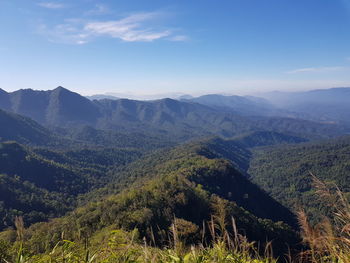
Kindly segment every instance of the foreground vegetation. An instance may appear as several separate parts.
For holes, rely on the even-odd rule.
[[[231,235],[225,228],[225,223],[221,217],[214,217],[210,223],[211,234],[213,239],[210,245],[204,247],[204,243],[199,245],[185,246],[185,242],[182,239],[182,234],[177,225],[182,221],[175,220],[169,230],[169,246],[162,249],[152,246],[145,241],[140,239],[139,233],[136,229],[130,232],[119,230],[111,231],[106,239],[102,242],[91,247],[91,243],[87,240],[83,244],[66,240],[63,239],[64,233],[62,235],[62,240],[58,242],[52,250],[47,253],[36,255],[30,255],[26,249],[24,238],[25,231],[21,217],[16,219],[17,235],[17,240],[13,248],[4,242],[0,243],[0,262],[21,263],[42,263],[46,262],[59,263],[63,262],[68,263],[98,263],[121,262],[129,263],[134,262],[174,262],[230,262],[241,263],[277,262],[272,256],[270,247],[266,247],[264,256],[260,256],[254,242],[250,242],[243,236],[235,232]],[[234,219],[232,223],[234,227]]]
[[[90,239],[84,238],[76,242],[65,240],[65,232],[61,233],[60,239],[53,248],[44,253],[31,253],[26,237],[27,231],[24,227],[23,218],[16,218],[16,232],[15,241],[11,244],[4,241],[4,231],[0,237],[0,263],[9,263],[110,263],[115,262],[134,263],[153,262],[176,263],[200,263],[204,262],[223,263],[227,262],[240,263],[306,262],[311,263],[350,263],[350,208],[349,201],[337,187],[325,183],[312,176],[315,190],[322,201],[332,207],[333,217],[324,217],[322,222],[315,226],[311,226],[305,213],[300,210],[298,216],[305,250],[293,255],[290,250],[284,257],[274,257],[272,243],[268,241],[263,250],[259,249],[259,244],[249,241],[244,235],[240,234],[233,217],[229,223],[223,201],[218,199],[214,210],[215,214],[206,224],[210,237],[210,242],[208,243],[204,233],[184,220],[175,218],[167,231],[168,245],[160,247],[155,244],[159,243],[154,238],[150,240],[143,238],[137,228],[132,231],[126,231],[122,229],[102,232]],[[200,232],[202,236],[202,241],[198,243],[188,243],[188,234],[191,230],[195,232]]]

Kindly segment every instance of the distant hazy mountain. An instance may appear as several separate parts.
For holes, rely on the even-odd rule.
[[[78,94],[63,88],[59,87],[53,90],[45,91],[21,90],[10,93],[2,92],[0,108],[7,109],[18,114],[27,116],[44,125],[50,126],[75,128],[82,125],[88,125],[98,129],[105,129],[126,132],[145,132],[156,135],[168,134],[178,139],[184,140],[198,136],[213,135],[220,135],[229,137],[248,132],[264,130],[274,131],[299,136],[332,136],[341,134],[345,132],[341,127],[290,118],[267,118],[268,112],[273,109],[266,103],[260,103],[261,100],[256,100],[234,96],[227,98],[223,96],[211,95],[202,97],[201,100],[213,101],[216,97],[216,104],[227,105],[231,102],[236,102],[240,110],[226,110],[222,107],[216,107],[200,104],[195,101],[180,101],[169,99],[164,99],[152,101],[138,101],[125,99],[113,100],[104,99],[92,101]],[[253,114],[246,114],[250,108]]]
[[[87,96],[85,97],[91,100],[100,100],[105,99],[116,100],[121,98],[109,95],[101,94],[95,94],[97,95]]]
[[[109,96],[127,99],[134,100],[158,100],[166,98],[177,99],[187,98],[191,98],[193,96],[179,92],[158,93],[152,94],[145,94],[137,93],[139,94],[127,93],[113,92],[109,92],[104,94],[104,95]]]
[[[98,101],[98,104],[104,117],[98,120],[98,127],[105,129],[127,129],[136,131],[141,129],[145,131],[150,130],[155,132],[168,133],[178,137],[187,138],[200,135],[209,135],[214,134],[229,137],[239,134],[255,131],[265,130],[274,131],[296,135],[312,136],[317,134],[328,135],[345,132],[340,127],[290,118],[285,118],[247,117],[240,114],[229,112],[192,102],[186,102],[169,99],[164,99],[150,102],[144,101],[123,100],[114,101],[106,100]]]
[[[229,111],[237,113],[241,115],[250,116],[286,116],[287,113],[278,109],[274,106],[268,101],[262,98],[255,97],[249,96],[244,97],[242,96],[227,96],[216,94],[211,94],[189,99],[186,101],[190,101],[213,107],[223,110]]]
[[[263,94],[259,94],[275,106],[283,109],[304,114],[304,117],[315,120],[342,122],[350,123],[350,117],[349,113],[350,109],[350,88],[331,88],[333,89],[314,90],[303,92],[272,92]]]
[[[193,96],[189,95],[182,95],[176,99],[181,100],[188,100],[194,98]]]

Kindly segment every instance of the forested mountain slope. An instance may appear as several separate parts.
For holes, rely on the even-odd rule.
[[[258,132],[246,135],[233,140],[224,140],[216,138],[186,144],[178,147],[173,150],[165,149],[151,153],[152,147],[140,145],[139,150],[135,147],[126,147],[122,148],[97,146],[87,146],[83,147],[78,145],[65,150],[44,147],[28,148],[13,142],[2,143],[0,160],[1,166],[0,172],[3,176],[3,193],[8,193],[2,197],[3,205],[3,211],[7,216],[3,215],[4,225],[12,225],[14,216],[23,214],[26,218],[30,214],[40,213],[40,215],[30,216],[26,223],[39,221],[59,215],[75,207],[78,195],[83,193],[85,197],[80,197],[81,204],[94,200],[101,200],[107,195],[118,193],[136,181],[142,182],[152,177],[160,164],[188,156],[199,155],[210,159],[217,158],[222,158],[230,161],[235,168],[245,174],[252,154],[246,147],[252,147],[262,145],[269,145],[277,143],[287,143],[298,139],[281,134],[264,132]],[[271,203],[275,202],[262,193],[258,197],[254,196],[260,190],[242,179],[244,185],[251,185],[247,188],[252,193],[244,193],[250,195],[251,199],[242,199],[243,193],[234,200],[250,211],[254,207],[258,211],[260,207],[264,207],[256,214],[261,217],[268,217],[275,212],[276,207],[270,210],[263,205],[254,206],[263,200]],[[61,202],[63,207],[54,205],[50,208],[52,212],[47,212],[46,205],[55,201]],[[35,198],[36,203],[24,208],[28,198]],[[215,194],[217,181],[213,180],[207,185],[213,187],[211,191]],[[242,187],[238,187],[235,191],[241,191]]]
[[[294,136],[284,134],[272,131],[256,131],[258,132],[253,132],[246,134],[241,135],[233,138],[234,141],[238,143],[242,146],[248,148],[252,148],[254,147],[265,146],[283,144],[295,144],[308,141],[306,139]]]
[[[49,150],[46,148],[38,148],[30,149],[13,142],[0,143],[0,162],[1,186],[0,197],[1,208],[0,217],[0,230],[8,225],[13,225],[15,216],[23,215],[26,219],[26,223],[29,224],[62,215],[75,207],[78,195],[88,192],[95,188],[101,187],[108,183],[111,179],[109,170],[125,165],[142,156],[143,152],[135,149],[111,148],[78,148],[74,150],[60,151]]]
[[[12,113],[4,111],[0,109],[0,141],[11,140],[15,140],[19,142],[28,144],[45,145],[53,145],[58,142],[57,138],[51,133],[46,129],[34,121],[28,118]]]
[[[199,241],[202,235],[208,238],[207,234],[200,234],[200,230],[203,225],[203,221],[208,221],[219,206],[226,211],[226,221],[235,218],[239,231],[246,234],[250,239],[262,242],[274,239],[280,248],[284,247],[285,241],[292,245],[298,242],[296,236],[288,226],[281,223],[272,222],[282,220],[295,226],[296,222],[292,213],[275,201],[253,184],[234,168],[234,164],[228,160],[217,158],[221,156],[232,154],[237,150],[228,146],[233,151],[228,154],[223,151],[218,155],[218,149],[213,149],[210,143],[204,142],[180,146],[170,151],[157,153],[150,157],[131,163],[128,169],[124,173],[125,179],[129,180],[134,176],[134,180],[124,184],[123,188],[102,198],[98,201],[91,202],[76,210],[65,217],[30,227],[26,234],[27,242],[36,253],[44,251],[57,241],[63,231],[66,239],[78,241],[84,237],[88,237],[93,242],[109,234],[109,230],[116,229],[132,230],[137,228],[141,236],[150,242],[154,241],[159,244],[166,244],[168,238],[165,234],[175,218],[183,221],[185,238],[190,242]],[[115,183],[109,185],[113,190]]]
[[[153,134],[147,131],[141,130],[134,132],[123,132],[111,130],[107,130],[97,129],[90,126],[82,125],[84,126],[78,126],[67,129],[58,128],[54,130],[57,134],[66,138],[70,140],[73,144],[84,145],[93,145],[103,147],[131,148],[141,150],[143,151],[152,150],[165,147],[173,146],[179,143],[179,140],[175,138],[165,134]]]
[[[343,137],[322,142],[318,142],[295,145],[289,145],[270,147],[259,149],[255,149],[248,173],[250,174],[253,181],[269,193],[277,200],[294,211],[304,207],[315,223],[325,214],[326,209],[315,193],[315,188],[312,187],[312,178],[310,172],[323,181],[337,185],[343,191],[348,195],[350,191],[350,137]]]
[[[1,186],[0,197],[1,202],[0,221],[0,230],[9,225],[13,225],[15,215],[24,215],[28,224],[57,216],[62,215],[74,206],[74,196],[86,191],[88,187],[88,180],[81,175],[75,172],[71,169],[41,158],[16,143],[0,143],[0,162]]]

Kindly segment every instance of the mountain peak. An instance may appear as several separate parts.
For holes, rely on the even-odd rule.
[[[61,86],[59,86],[53,90],[51,91],[56,92],[63,92],[61,91],[67,92],[71,92],[71,91]]]
[[[8,94],[6,91],[0,88],[0,94]]]
[[[164,98],[159,101],[168,102],[178,102],[176,100],[169,98]]]

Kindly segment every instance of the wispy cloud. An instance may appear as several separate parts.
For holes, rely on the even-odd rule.
[[[53,9],[60,9],[65,7],[64,5],[59,3],[53,2],[42,2],[38,3],[38,5],[44,8]]]
[[[48,39],[49,41],[58,43],[73,44],[77,44],[79,45],[87,43],[89,41],[90,37],[89,35],[81,31],[75,24],[76,22],[72,23],[61,24],[51,28],[43,24],[39,26],[38,31],[41,34],[45,35]]]
[[[287,72],[285,72],[289,74],[306,73],[325,73],[330,72],[341,71],[347,68],[339,66],[337,66],[335,67],[313,67],[305,68],[295,69]]]
[[[130,42],[141,41],[152,41],[166,37],[171,34],[171,30],[164,30],[158,31],[151,28],[144,27],[143,23],[157,18],[158,13],[141,13],[132,15],[120,20],[113,21],[99,22],[95,22],[87,23],[84,27],[84,31],[92,35],[102,35],[109,36],[113,38],[118,38],[124,41]]]
[[[75,19],[77,20],[65,20],[65,23],[57,25],[52,28],[42,25],[40,29],[40,32],[48,35],[50,40],[52,41],[77,44],[84,44],[98,37],[108,37],[118,39],[127,42],[151,42],[157,40],[163,39],[171,41],[185,41],[187,37],[174,35],[174,30],[158,26],[154,26],[155,22],[164,14],[157,12],[149,12],[147,13],[141,13],[133,14],[119,20],[99,21],[90,21]]]

